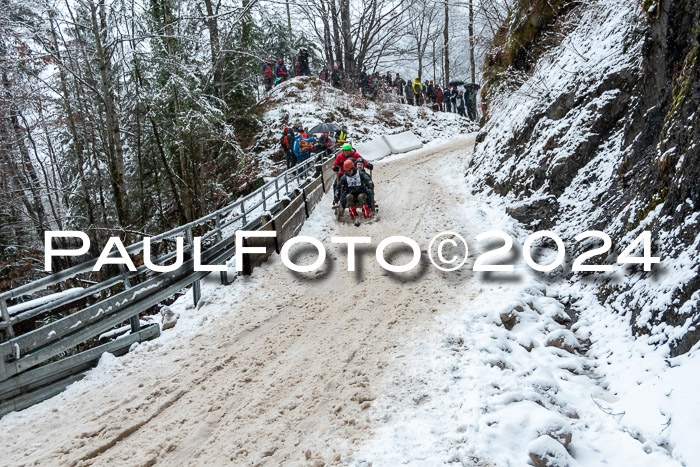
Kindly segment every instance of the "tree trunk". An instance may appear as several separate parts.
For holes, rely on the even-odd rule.
[[[188,163],[185,150],[185,144],[183,137],[182,126],[180,122],[181,107],[177,87],[173,85],[172,91],[175,114],[175,121],[180,169],[183,184],[182,191],[182,201],[185,212],[186,222],[191,222],[194,218],[194,210],[190,182]],[[175,57],[174,48],[174,33],[172,24],[170,0],[164,0],[164,13],[165,29],[168,55],[171,57],[171,68],[174,68]],[[177,70],[172,69],[173,73]]]
[[[433,80],[437,80],[436,61],[436,41],[433,41],[432,46],[432,55],[433,75]]]
[[[475,77],[475,68],[474,45],[474,21],[473,0],[469,0],[469,22],[468,27],[469,41],[470,63],[471,73],[471,77],[472,83],[476,82]]]
[[[59,74],[64,110],[73,142],[73,146],[79,178],[80,188],[86,208],[86,212],[89,226],[95,224],[95,217],[91,198],[88,192],[85,174],[84,147],[82,139],[78,134],[77,128],[75,122],[76,117],[73,111],[71,102],[65,70],[65,65],[62,59],[57,37],[55,25],[53,18],[53,9],[50,18],[50,26],[54,49],[54,53],[59,63]],[[94,243],[95,238],[91,238],[91,244]]]
[[[447,1],[445,1],[444,6],[444,27],[443,34],[444,40],[443,44],[444,54],[444,65],[445,83],[447,87],[450,80],[450,71],[449,48],[449,5]]]
[[[209,41],[212,64],[212,74],[214,82],[214,87],[218,90],[220,99],[224,100],[226,92],[225,88],[225,84],[221,75],[220,56],[219,58],[220,49],[218,23],[214,9],[211,0],[204,0],[207,17],[205,22],[209,33]]]
[[[343,57],[343,48],[340,36],[340,27],[338,21],[338,12],[336,6],[336,0],[331,0],[330,3],[331,17],[333,29],[333,39],[335,51],[335,60],[340,70],[344,70]]]
[[[290,61],[286,63],[293,64],[293,38],[291,22],[291,16],[290,5],[289,0],[287,0],[286,3],[287,27],[287,32],[289,44],[288,49],[289,57],[288,57]]]
[[[100,76],[101,97],[105,112],[107,140],[107,158],[116,212],[119,225],[126,228],[129,222],[126,195],[126,190],[124,177],[123,150],[118,116],[116,110],[112,89],[110,61],[103,47],[103,42],[106,38],[106,19],[104,9],[104,0],[99,0],[99,11],[100,21],[99,26],[97,21],[98,8],[91,0],[89,5]]]
[[[327,63],[332,70],[334,64],[334,60],[332,51],[332,47],[330,29],[330,25],[327,17],[327,13],[324,6],[323,14],[322,18],[324,30],[324,43],[325,55],[326,65]]]
[[[342,30],[344,57],[344,65],[347,79],[352,80],[357,80],[357,65],[361,66],[363,64],[356,64],[354,55],[353,38],[351,34],[350,5],[350,0],[340,0],[340,11]]]

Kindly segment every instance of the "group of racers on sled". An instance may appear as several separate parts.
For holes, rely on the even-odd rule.
[[[333,169],[337,174],[334,183],[334,193],[333,208],[338,219],[343,218],[347,207],[350,218],[356,226],[360,224],[360,216],[358,212],[359,207],[365,219],[370,219],[378,210],[374,197],[374,184],[372,178],[373,165],[369,161],[365,161],[355,150],[350,143],[346,142],[342,145],[340,153],[335,158]]]

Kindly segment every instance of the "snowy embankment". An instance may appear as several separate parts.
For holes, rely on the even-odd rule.
[[[586,278],[585,288],[595,291],[608,308],[627,317],[628,325],[669,355],[684,354],[700,339],[700,281],[700,213],[695,180],[685,174],[697,170],[698,146],[692,140],[697,121],[697,106],[683,100],[695,61],[681,59],[668,73],[682,81],[665,83],[664,69],[658,69],[665,60],[670,63],[674,51],[651,43],[681,41],[682,22],[674,29],[666,12],[651,23],[639,2],[618,0],[577,5],[562,20],[558,28],[566,32],[558,45],[549,48],[537,60],[530,73],[514,90],[503,87],[490,107],[490,119],[480,132],[474,157],[469,165],[475,190],[500,195],[511,213],[533,230],[547,228],[570,242],[577,234],[590,229],[604,230],[613,239],[613,248],[595,259],[609,264],[645,230],[652,233],[654,255],[662,258],[651,275],[635,268]],[[576,255],[591,247],[591,243],[583,242],[577,246]],[[683,17],[679,3],[670,8],[677,17]],[[642,247],[638,245],[635,252],[641,257]],[[667,98],[673,88],[672,106]],[[684,104],[690,117],[683,117]],[[684,149],[664,147],[687,145]],[[677,144],[671,137],[679,133]]]
[[[575,25],[567,25],[564,39],[541,56],[530,75],[516,90],[506,91],[489,107],[490,120],[480,133],[475,154],[466,160],[469,190],[475,195],[463,214],[482,230],[497,229],[509,233],[521,246],[528,234],[544,227],[561,235],[571,256],[551,275],[535,274],[522,264],[516,266],[518,281],[495,275],[483,279],[479,296],[465,302],[460,312],[442,315],[434,338],[418,343],[404,366],[404,375],[393,380],[394,394],[379,400],[375,419],[384,425],[355,458],[378,465],[434,465],[452,462],[468,465],[524,465],[540,454],[550,452],[550,465],[699,465],[700,451],[697,441],[700,410],[693,393],[700,383],[700,357],[697,343],[686,354],[672,357],[672,345],[688,333],[696,332],[698,292],[684,302],[675,298],[700,272],[699,236],[684,244],[698,217],[696,212],[669,229],[670,218],[661,216],[663,199],[648,207],[641,195],[620,206],[617,195],[628,181],[618,180],[631,151],[624,118],[638,100],[630,97],[625,81],[641,73],[639,29],[643,15],[637,2],[618,1],[589,3],[577,9]],[[610,232],[618,254],[645,229],[655,229],[655,254],[662,257],[655,274],[644,274],[641,268],[622,268],[613,253],[603,261],[613,265],[613,273],[570,274],[571,261],[582,251],[572,237],[592,228]],[[672,306],[681,318],[675,325],[658,318]],[[543,247],[542,264],[554,259],[553,251]],[[527,223],[518,224],[504,213],[511,213]]]
[[[372,102],[356,94],[350,94],[334,88],[314,77],[295,78],[274,88],[261,106],[263,113],[261,119],[262,128],[256,140],[258,142],[250,148],[271,174],[277,168],[271,161],[279,148],[279,140],[283,129],[296,123],[310,129],[318,123],[334,123],[348,126],[349,141],[363,148],[363,144],[380,137],[397,134],[408,130],[418,136],[422,142],[441,141],[476,131],[479,127],[474,122],[459,116],[456,113],[434,112],[427,107],[411,106],[395,102]],[[370,150],[366,155],[370,159],[374,154],[366,143],[363,149]]]
[[[527,465],[540,455],[551,466],[630,465],[651,467],[693,465],[700,457],[696,440],[699,411],[692,392],[700,383],[700,358],[696,352],[671,359],[643,339],[634,339],[624,316],[613,313],[598,303],[593,292],[564,279],[548,280],[525,265],[516,247],[514,273],[472,273],[468,276],[479,285],[478,293],[463,294],[458,309],[438,316],[427,339],[411,343],[409,354],[400,356],[399,373],[390,375],[386,394],[377,400],[370,415],[378,427],[373,438],[352,456],[353,464],[378,466],[455,464],[487,466]],[[469,237],[492,229],[510,234],[520,246],[530,233],[505,213],[506,203],[494,197],[476,196],[457,208],[455,217],[469,219]],[[436,175],[442,180],[451,180],[454,191],[459,192],[464,181],[449,164]],[[472,241],[470,258],[464,269],[472,269],[474,259],[485,247]],[[454,164],[468,164],[469,156],[455,160]],[[554,258],[544,258],[539,261],[544,265]]]

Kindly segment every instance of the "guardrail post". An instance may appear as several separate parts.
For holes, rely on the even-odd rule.
[[[222,237],[223,237],[221,229],[221,222],[220,215],[217,214],[215,219],[216,231],[216,237],[218,242],[222,241]],[[220,281],[222,285],[228,285],[228,280],[227,271],[220,271]]]
[[[263,186],[261,192],[262,196],[263,200],[262,198],[263,211],[267,211],[266,202],[265,190],[265,186]]]
[[[245,203],[244,198],[241,202],[241,208],[242,214],[243,226],[247,225],[247,220],[245,208]]]
[[[14,337],[14,332],[12,327],[8,309],[4,299],[0,301],[0,311],[2,316],[2,320],[6,323],[5,334],[7,339]]]
[[[279,177],[276,177],[274,182],[275,184],[275,188],[276,196],[278,203],[280,200],[279,190],[278,181]]]
[[[126,268],[123,264],[119,264],[118,267],[120,271],[123,278],[123,283],[126,290],[130,289],[132,287],[130,282]],[[132,333],[136,333],[141,329],[140,324],[140,318],[138,314],[129,318],[130,322]]]
[[[199,279],[192,283],[193,297],[194,304],[196,307],[201,297],[201,284]],[[190,247],[190,258],[194,257],[193,241],[193,237],[191,227],[186,229],[186,239]]]

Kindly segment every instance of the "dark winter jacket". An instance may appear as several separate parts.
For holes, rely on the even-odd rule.
[[[394,79],[393,85],[396,90],[397,90],[399,95],[402,96],[404,93],[404,87],[406,83],[402,78],[399,77]]]
[[[410,101],[413,101],[413,98],[414,94],[412,86],[410,82],[407,82],[405,85],[404,91],[407,99]]]
[[[336,193],[337,198],[340,199],[343,192],[350,194],[356,195],[367,192],[367,190],[371,190],[374,186],[372,179],[367,173],[358,171],[354,169],[354,174],[350,175],[346,172],[340,179]]]
[[[368,74],[364,71],[362,71],[359,75],[359,83],[360,87],[365,88],[369,88],[370,80]]]
[[[331,82],[332,86],[336,87],[340,87],[340,80],[341,82],[340,73],[335,68],[331,73]]]
[[[309,57],[308,52],[304,51],[302,51],[298,56],[299,70],[301,75],[306,76],[309,74]]]
[[[290,129],[286,131],[288,132],[284,132],[281,138],[280,142],[282,147],[285,151],[286,152],[292,150],[292,149],[294,142],[294,137],[293,130]]]

